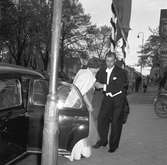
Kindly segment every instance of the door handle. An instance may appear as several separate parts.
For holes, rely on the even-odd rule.
[[[76,116],[75,115],[74,120],[87,121],[88,121],[88,118],[84,116]]]

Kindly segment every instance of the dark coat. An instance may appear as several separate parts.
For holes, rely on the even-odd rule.
[[[123,112],[124,116],[123,114],[123,123],[126,123],[128,116],[130,109],[129,111],[129,106],[128,101],[126,96],[128,87],[128,80],[126,72],[121,68],[117,66],[115,66],[110,76],[109,84],[107,86],[107,91],[103,93],[106,93],[111,92],[113,94],[118,93],[116,92],[122,91],[125,96],[124,98],[125,100],[125,106]],[[107,76],[106,67],[102,68],[101,68],[97,74],[96,77],[97,82],[99,82],[105,84],[106,84],[107,80]]]
[[[121,92],[126,93],[127,88],[128,84],[128,81],[126,73],[124,70],[117,66],[115,66],[110,76],[109,84],[107,86],[107,91],[106,91],[107,93],[110,92],[113,94],[118,93],[116,92],[123,91]],[[105,84],[106,84],[107,80],[107,75],[106,68],[101,68],[103,69],[100,69],[96,77],[98,83],[99,82]]]

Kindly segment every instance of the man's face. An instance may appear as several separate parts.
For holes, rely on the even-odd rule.
[[[116,60],[114,56],[110,56],[112,57],[106,57],[106,62],[107,68],[112,68],[114,65]]]

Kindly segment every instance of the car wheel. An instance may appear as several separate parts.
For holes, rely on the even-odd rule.
[[[87,138],[82,138],[84,139],[79,140],[74,146],[71,152],[71,156],[69,157],[70,161],[76,160],[80,160],[82,157],[89,158],[91,155],[91,146],[88,145]]]
[[[157,100],[154,106],[154,110],[157,116],[161,118],[167,118],[167,104],[163,103],[163,101],[159,100]]]

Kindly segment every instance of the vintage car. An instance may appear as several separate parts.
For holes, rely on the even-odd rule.
[[[48,79],[42,74],[38,72],[25,68],[19,66],[11,65],[0,64],[0,165],[10,164],[28,154],[35,153],[41,153],[42,144],[43,124],[43,120],[46,100],[48,92]],[[83,138],[88,137],[89,123],[89,114],[87,110],[86,105],[78,89],[73,85],[66,82],[59,81],[57,88],[57,106],[59,113],[59,154],[64,155],[69,154],[72,149],[77,142]]]

